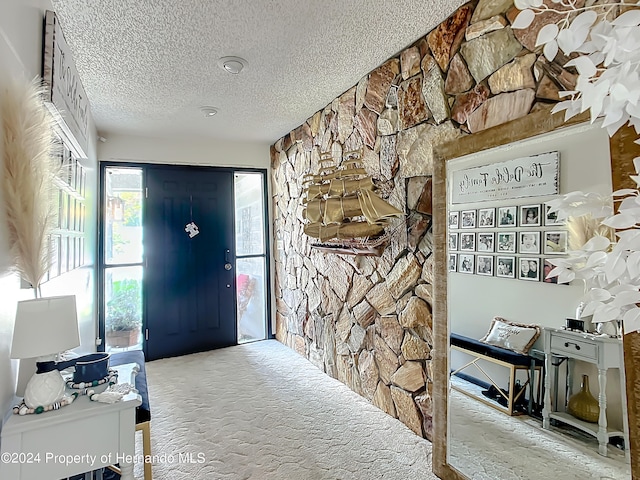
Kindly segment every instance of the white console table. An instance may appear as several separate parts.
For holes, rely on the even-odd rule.
[[[79,396],[72,404],[55,411],[21,416],[13,414],[4,423],[1,434],[0,479],[25,480],[57,480],[117,463],[122,467],[122,480],[134,480],[133,471],[133,461],[135,453],[135,408],[141,404],[140,396],[134,391],[125,396],[121,402],[108,404],[90,401],[86,396]],[[128,381],[127,377],[119,381]]]
[[[551,419],[570,425],[597,438],[599,445],[599,453],[607,457],[607,445],[610,438],[619,436],[624,438],[625,448],[628,458],[629,452],[629,436],[627,423],[626,398],[624,391],[621,396],[624,431],[618,431],[608,428],[607,416],[606,379],[607,369],[618,369],[620,373],[621,385],[625,386],[622,341],[618,338],[610,338],[586,333],[570,331],[562,329],[545,328],[544,333],[545,369],[545,389],[543,413],[543,428],[549,429]],[[597,424],[586,422],[578,419],[561,409],[551,398],[552,392],[557,395],[557,367],[553,366],[553,358],[566,357],[570,363],[567,367],[567,383],[569,387],[567,398],[571,395],[573,361],[578,360],[597,365],[599,391],[598,400],[600,409],[599,420]]]

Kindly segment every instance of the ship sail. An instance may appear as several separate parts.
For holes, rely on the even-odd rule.
[[[366,222],[352,222],[343,224],[324,225],[319,223],[311,223],[304,226],[304,232],[309,236],[325,241],[331,239],[351,239],[359,237],[370,237],[381,234],[384,230],[384,225],[372,225]]]
[[[306,187],[306,197],[307,201],[324,195],[333,196],[342,196],[365,190],[373,190],[374,186],[371,177],[366,177],[362,179],[345,180],[335,179],[327,183],[312,183]]]
[[[390,218],[403,216],[403,212],[383,200],[368,190],[364,190],[358,193],[358,196],[363,213],[369,223],[377,223],[384,222]]]
[[[385,228],[392,218],[404,216],[403,212],[391,205],[376,194],[376,185],[363,167],[360,158],[362,154],[362,149],[346,153],[341,166],[337,166],[327,154],[322,155],[318,173],[306,175],[303,179],[305,197],[302,199],[305,206],[303,214],[308,223],[304,225],[304,232],[309,236],[331,244],[311,246],[328,251],[369,255],[379,255],[384,242]]]

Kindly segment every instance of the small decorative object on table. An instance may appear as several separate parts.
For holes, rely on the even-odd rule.
[[[575,417],[582,420],[593,423],[598,422],[600,410],[598,402],[591,393],[589,387],[589,379],[588,375],[582,375],[582,381],[581,390],[577,393],[571,396],[568,403],[568,412]]]
[[[618,324],[616,320],[605,322],[599,322],[596,329],[599,334],[606,335],[610,337],[619,337]]]
[[[28,407],[24,400],[19,404],[14,406],[12,410],[14,414],[24,415],[31,414],[39,414],[50,411],[60,409],[60,408],[70,404],[77,398],[78,394],[75,392],[71,395],[64,395],[61,400],[48,405],[44,405],[35,407]]]
[[[111,385],[117,383],[118,375],[117,371],[109,369],[108,374],[104,377],[100,379],[87,382],[76,382],[72,379],[66,381],[66,386],[71,389],[75,389],[80,390],[80,395],[86,395],[91,387],[96,387],[103,384],[108,383]]]
[[[110,384],[108,388],[101,393],[97,393],[93,390],[88,390],[87,395],[89,396],[90,400],[103,403],[115,403],[120,401],[123,397],[125,395],[133,391],[137,392],[134,386],[128,383],[123,383],[121,384]]]

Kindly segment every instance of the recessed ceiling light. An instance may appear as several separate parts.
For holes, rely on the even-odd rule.
[[[229,73],[234,74],[239,74],[247,65],[247,61],[243,58],[232,56],[226,56],[228,57],[223,57],[218,60],[218,65],[223,69]]]
[[[218,112],[218,111],[215,107],[207,106],[203,106],[199,108],[207,118],[209,118],[215,116]]]

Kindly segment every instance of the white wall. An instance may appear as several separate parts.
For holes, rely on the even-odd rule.
[[[575,311],[584,290],[581,282],[570,286],[458,273],[450,273],[448,279],[448,302],[451,331],[470,337],[479,339],[487,332],[492,318],[497,315],[514,322],[561,328],[567,317],[575,318]],[[559,131],[505,146],[462,157],[448,163],[448,176],[453,171],[551,151],[558,151],[560,155],[560,194],[578,190],[609,194],[612,190],[608,134],[597,124],[592,126],[588,124],[565,128]],[[529,197],[504,201],[481,202],[450,206],[451,211],[513,205],[541,204],[553,197]],[[610,372],[607,393],[609,405],[610,421],[615,424],[620,424],[620,384],[617,370]],[[574,391],[579,388],[580,374],[582,370],[597,380],[597,369],[587,364],[576,366],[576,383]],[[452,352],[452,368],[458,368],[469,358],[458,352]],[[591,392],[597,397],[597,381],[591,381]],[[543,227],[533,229],[543,231],[558,227]],[[542,350],[542,343],[539,339],[535,347]],[[553,256],[537,255],[524,255],[544,258]],[[495,374],[497,369],[489,367]],[[473,368],[467,372],[473,375]]]
[[[98,144],[98,157],[100,161],[109,161],[172,164],[243,167],[249,167],[269,169],[270,165],[270,147],[268,143],[245,143],[216,140],[144,137],[140,136],[113,134],[104,134],[106,141]]]
[[[0,85],[12,78],[30,80],[40,75],[42,62],[43,22],[45,10],[53,8],[49,0],[1,0],[0,5]],[[94,340],[96,333],[96,318],[94,302],[94,274],[96,227],[97,212],[95,206],[95,195],[97,182],[96,169],[95,127],[92,122],[90,129],[89,159],[81,161],[87,171],[87,187],[89,192],[86,202],[87,210],[86,255],[85,259],[86,267],[61,276],[53,281],[43,284],[42,290],[44,295],[76,294],[78,298],[78,312],[82,345],[78,351],[95,351]],[[6,265],[10,263],[6,239],[6,227],[0,220],[0,419],[8,410],[14,397],[17,368],[17,362],[9,359],[9,354],[17,300],[33,298],[32,290],[20,289],[19,277],[7,270]]]

